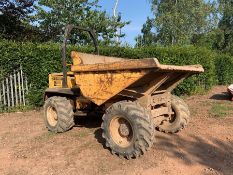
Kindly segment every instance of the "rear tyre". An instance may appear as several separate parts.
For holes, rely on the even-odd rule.
[[[190,112],[188,108],[188,105],[184,102],[185,101],[177,96],[173,95],[172,97],[172,101],[171,103],[172,109],[174,113],[169,120],[166,120],[161,123],[162,124],[158,126],[158,130],[167,133],[176,133],[180,131],[185,128],[188,124],[190,119]]]
[[[108,108],[103,116],[103,122],[101,126],[103,130],[102,136],[106,141],[106,147],[110,148],[112,153],[118,155],[119,157],[123,157],[129,159],[138,157],[144,154],[152,146],[154,138],[154,127],[149,114],[145,109],[138,104],[134,102],[123,101],[115,103]]]
[[[62,133],[67,131],[71,129],[74,125],[74,115],[73,108],[70,102],[67,98],[63,97],[54,96],[49,98],[45,101],[44,108],[44,120],[45,124],[49,131],[56,133]]]

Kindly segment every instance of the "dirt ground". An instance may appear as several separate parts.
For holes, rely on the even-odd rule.
[[[181,132],[173,135],[156,132],[156,141],[153,146],[153,148],[140,158],[131,160],[121,159],[111,154],[109,150],[102,146],[104,141],[102,138],[100,126],[101,120],[95,117],[90,118],[81,118],[77,119],[77,125],[71,131],[61,134],[53,134],[48,132],[44,126],[42,111],[32,111],[21,113],[0,114],[0,174],[13,175],[19,175],[34,174],[38,175],[59,174],[67,174],[74,175],[78,174],[87,175],[109,174],[116,175],[121,174],[152,175],[197,175],[201,174],[206,175],[213,175],[217,174],[226,175],[233,175],[233,115],[231,107],[233,103],[228,101],[228,97],[223,93],[226,91],[225,87],[219,86],[212,89],[208,94],[188,97],[184,98],[190,107],[192,114],[192,119],[188,127]],[[217,108],[222,105],[222,108]]]

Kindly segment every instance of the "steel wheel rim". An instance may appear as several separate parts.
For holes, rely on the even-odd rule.
[[[49,124],[50,125],[54,127],[54,125],[55,127],[58,121],[58,118],[56,109],[54,107],[50,106],[47,108],[47,120]]]
[[[129,121],[123,117],[121,116],[115,116],[110,122],[109,128],[111,137],[114,142],[121,147],[125,148],[131,145],[133,138],[133,130],[131,125]]]

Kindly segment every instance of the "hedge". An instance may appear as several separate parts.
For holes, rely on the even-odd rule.
[[[222,84],[223,85],[225,84],[229,84],[233,83],[233,56],[232,56],[225,54],[226,55],[222,54],[223,55],[218,55],[215,62],[215,65],[217,73],[218,84]]]
[[[161,63],[166,64],[182,65],[201,64],[205,68],[205,73],[195,75],[187,79],[176,88],[174,92],[179,95],[187,94],[191,94],[210,89],[216,83],[225,84],[231,82],[233,73],[230,68],[232,67],[233,61],[232,56],[219,54],[205,48],[201,48],[192,46],[180,47],[176,46],[172,47],[166,47],[152,46],[154,47],[134,48],[112,47],[100,47],[100,55],[113,56],[127,58],[158,58]],[[44,90],[48,85],[48,74],[54,72],[61,72],[61,54],[60,45],[55,43],[47,43],[41,44],[28,42],[24,43],[2,40],[0,40],[0,50],[1,54],[0,59],[0,76],[4,77],[5,76],[21,64],[30,84],[30,91],[27,97],[30,103],[35,106],[39,106],[43,104],[43,100],[42,99]],[[71,50],[76,50],[80,52],[84,52],[89,53],[93,51],[93,48],[89,47],[68,47],[68,56]]]

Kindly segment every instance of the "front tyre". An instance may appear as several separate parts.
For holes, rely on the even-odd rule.
[[[69,100],[66,98],[64,97],[54,96],[49,98],[45,101],[44,108],[44,120],[45,124],[49,131],[56,133],[62,133],[67,131],[71,129],[74,125],[74,115],[73,108]]]
[[[112,153],[120,156],[118,157],[124,157],[128,159],[136,158],[144,154],[152,146],[154,137],[154,127],[149,114],[145,109],[138,104],[134,102],[123,101],[115,103],[108,108],[103,116],[103,120],[102,127],[103,131],[102,135],[106,142],[106,146],[110,148]]]

